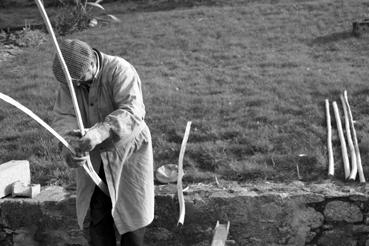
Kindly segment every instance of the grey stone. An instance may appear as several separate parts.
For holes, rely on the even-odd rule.
[[[14,246],[25,246],[23,245],[32,246],[37,246],[40,244],[34,239],[34,235],[37,229],[37,227],[36,226],[32,226],[28,227],[24,227],[17,229],[13,235],[13,242]]]
[[[0,206],[2,214],[2,226],[6,226],[4,230],[14,242],[14,246],[53,245],[53,246],[76,245],[87,245],[87,240],[83,237],[83,233],[79,228],[76,221],[75,196],[67,192],[61,187],[47,187],[41,191],[40,195],[33,199],[25,199],[21,198],[13,199],[8,198],[0,200]]]
[[[368,233],[369,231],[369,226],[367,225],[353,225],[352,230],[353,233]]]
[[[324,224],[322,227],[323,230],[329,230],[333,229],[333,225],[329,224]]]
[[[320,186],[315,186],[317,193],[310,191],[308,186],[297,182],[290,187],[275,186],[271,184],[262,184],[256,193],[252,188],[232,188],[233,193],[229,193],[228,188],[224,190],[200,186],[193,188],[185,195],[186,209],[186,218],[185,223],[180,230],[176,229],[177,217],[175,213],[178,209],[178,200],[169,195],[164,186],[156,190],[156,202],[155,219],[148,229],[146,239],[150,241],[150,246],[174,245],[178,246],[189,245],[208,245],[212,237],[214,225],[218,219],[222,223],[230,222],[230,238],[236,241],[236,245],[248,245],[252,246],[261,245],[317,245],[348,246],[357,244],[355,237],[364,237],[369,231],[369,225],[351,224],[362,221],[369,216],[362,214],[359,207],[355,203],[362,204],[364,197],[340,192],[333,184],[324,184]],[[27,242],[26,246],[43,245],[87,245],[82,233],[77,226],[75,211],[75,195],[67,192],[62,188],[45,188],[36,199],[10,199],[0,200],[1,218],[9,227],[10,233],[6,233],[6,240],[18,242]],[[331,201],[326,205],[323,214],[311,207],[312,203],[324,204],[327,195],[341,199],[345,196],[348,201],[349,194],[353,202]],[[347,222],[338,224],[336,229],[336,222]]]
[[[349,199],[352,201],[360,201],[364,202],[368,201],[369,198],[368,195],[362,194],[363,193],[360,193],[356,194],[350,195]]]
[[[318,228],[322,226],[324,220],[324,216],[319,212],[310,207],[309,206],[302,214],[302,216],[304,216],[305,221],[307,225],[308,226],[313,229]]]
[[[291,199],[295,200],[297,202],[306,203],[304,204],[317,203],[324,202],[325,198],[324,199],[324,195],[315,193],[304,192],[306,193],[300,193],[291,195]]]
[[[324,210],[324,214],[327,221],[342,221],[346,222],[351,223],[359,222],[363,220],[363,215],[361,212],[360,208],[356,205],[348,202],[338,201],[332,201],[328,203],[327,203],[325,208]]]
[[[315,237],[317,234],[316,232],[311,231],[307,233],[306,238],[306,242],[308,243],[312,241]]]
[[[357,244],[356,240],[352,238],[350,234],[344,230],[336,229],[338,230],[334,230],[324,231],[318,241],[318,245],[325,246],[356,246]]]
[[[0,241],[6,240],[5,239],[7,235],[4,231],[0,231]]]
[[[324,217],[321,213],[310,207],[306,207],[304,208],[302,207],[296,210],[290,225],[292,229],[292,233],[289,234],[294,236],[293,242],[296,245],[303,245],[307,242],[310,242],[315,236],[311,230],[321,227],[323,225]],[[290,240],[289,243],[292,243]]]

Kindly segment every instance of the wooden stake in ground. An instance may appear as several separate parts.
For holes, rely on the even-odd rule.
[[[355,150],[354,145],[352,139],[351,133],[350,124],[347,106],[343,95],[340,95],[340,97],[344,113],[345,127],[347,139],[347,142],[349,146],[351,161],[351,170],[349,178],[349,180],[355,180],[357,175],[357,159]]]
[[[356,157],[357,159],[357,168],[359,176],[360,181],[361,183],[365,183],[366,182],[365,177],[363,171],[360,153],[357,137],[356,131],[354,126],[354,122],[351,109],[348,100],[347,92],[345,89],[344,93],[344,97],[346,104],[349,118],[351,126],[354,144]]]
[[[333,105],[333,107],[336,121],[338,133],[341,145],[341,149],[343,161],[344,171],[345,179],[348,179],[350,174],[349,160],[348,157],[346,144],[345,139],[343,132],[342,127],[340,116],[337,104],[334,100]]]
[[[325,101],[326,114],[327,126],[327,139],[328,157],[328,175],[330,176],[334,176],[334,161],[332,143],[332,134],[331,123],[330,108],[329,101],[327,98]]]
[[[180,224],[182,225],[184,224],[185,210],[185,203],[183,195],[182,180],[183,174],[184,176],[183,167],[183,162],[184,154],[191,127],[191,121],[189,121],[186,126],[185,133],[182,142],[179,156],[178,165],[178,166],[177,189],[180,209],[178,223],[176,224]]]
[[[229,220],[227,224],[219,224],[219,222],[218,220],[214,229],[214,233],[212,241],[211,246],[226,246],[228,241],[227,239],[229,232],[230,223]]]

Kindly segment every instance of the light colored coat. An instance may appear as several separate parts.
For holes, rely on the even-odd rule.
[[[107,122],[111,127],[112,136],[96,147],[90,154],[91,159],[94,169],[98,172],[101,162],[103,165],[112,204],[112,214],[117,230],[121,234],[141,228],[151,223],[154,217],[154,193],[152,145],[150,132],[144,121],[145,108],[143,103],[140,78],[132,65],[122,58],[108,55],[96,51],[100,58],[100,69],[89,89],[75,86],[76,94],[84,125],[87,129],[98,122]],[[58,94],[54,107],[55,118],[53,127],[62,135],[74,129],[78,129],[77,123],[68,87],[66,84],[60,83]],[[82,168],[78,168],[76,172],[77,188],[77,212],[78,222],[81,228],[88,211],[91,197],[96,186]]]

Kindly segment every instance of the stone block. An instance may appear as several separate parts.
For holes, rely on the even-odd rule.
[[[18,181],[12,184],[12,197],[24,197],[33,198],[39,194],[40,192],[41,187],[40,184],[25,184],[19,181]]]
[[[324,212],[325,217],[327,221],[332,221],[337,222],[342,221],[346,222],[351,223],[361,222],[363,219],[363,214],[362,214],[360,209],[357,205],[349,203],[350,202],[336,201],[332,201],[328,203],[327,202]]]
[[[17,181],[24,182],[22,183],[29,184],[31,181],[31,177],[29,163],[27,160],[14,160],[7,162],[0,165],[0,198],[2,198],[12,193],[12,184]]]
[[[365,233],[365,234],[369,233],[369,226],[365,225],[353,225],[352,229],[353,233]]]
[[[318,245],[325,246],[355,246],[357,245],[357,241],[353,238],[352,237],[349,232],[348,232],[343,229],[335,229],[328,231],[324,231],[318,241]]]

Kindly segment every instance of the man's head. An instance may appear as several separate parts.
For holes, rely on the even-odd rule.
[[[60,42],[60,48],[64,59],[69,71],[71,77],[74,84],[78,86],[84,82],[92,80],[96,72],[96,58],[93,49],[86,43],[79,40],[75,40],[67,39]],[[63,70],[58,57],[56,54],[54,60],[52,68],[54,75],[57,80],[62,83],[67,83]]]

